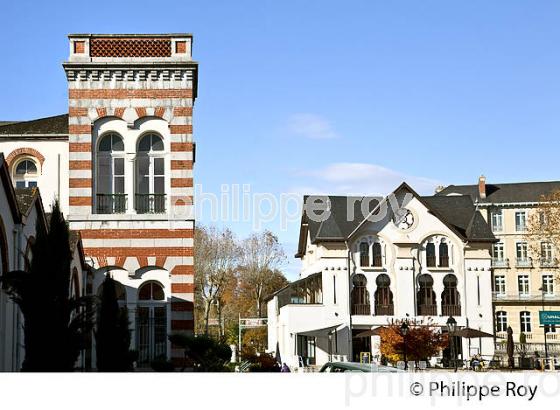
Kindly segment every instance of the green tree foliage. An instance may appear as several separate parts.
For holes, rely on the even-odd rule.
[[[27,263],[29,267],[28,271],[12,271],[2,277],[3,288],[19,307],[24,319],[24,336],[25,356],[21,370],[39,372],[72,371],[91,329],[91,316],[86,309],[87,298],[70,298],[71,264],[72,256],[69,241],[69,230],[60,210],[59,204],[55,201],[47,230],[41,222],[37,223],[35,241],[31,246],[32,259]]]
[[[97,370],[104,372],[124,372],[133,370],[133,363],[135,359],[135,352],[130,350],[131,335],[130,334],[128,312],[127,308],[120,308],[118,303],[115,280],[108,275],[103,283],[100,303],[98,309],[97,322],[97,326],[95,334],[96,342]]]
[[[183,368],[192,368],[198,372],[221,372],[228,371],[227,365],[231,358],[232,353],[230,348],[227,344],[217,341],[210,337],[204,335],[192,336],[180,333],[170,335],[169,339],[174,346],[179,348],[184,349],[184,354],[185,362]]]

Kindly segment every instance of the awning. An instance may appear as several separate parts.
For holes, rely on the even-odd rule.
[[[471,339],[472,338],[500,338],[493,334],[487,333],[479,330],[466,327],[459,330],[453,333],[453,337],[454,336]]]
[[[299,335],[311,337],[317,337],[324,336],[329,333],[333,331],[342,325],[344,325],[341,323],[339,324],[319,329],[315,329],[302,331],[295,332]]]
[[[367,330],[356,335],[354,338],[364,338],[374,336],[380,336],[380,331],[386,327],[382,326],[379,326],[379,327],[369,330]]]

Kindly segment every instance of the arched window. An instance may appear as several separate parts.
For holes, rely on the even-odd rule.
[[[359,246],[360,256],[360,266],[366,267],[370,267],[369,258],[369,244],[366,242],[361,242]]]
[[[383,315],[387,316],[391,316],[394,314],[393,295],[390,288],[390,279],[388,275],[384,274],[380,274],[376,279],[377,289],[374,296],[375,306],[375,315],[379,316]]]
[[[369,292],[367,290],[367,281],[366,277],[362,274],[356,274],[352,280],[353,284],[353,288],[351,292],[352,310],[352,315],[370,315],[371,311],[369,296]]]
[[[507,312],[503,311],[497,311],[496,314],[496,332],[507,332],[507,326],[508,328],[507,319]]]
[[[373,255],[373,266],[376,267],[382,267],[382,248],[381,243],[377,242],[374,242],[372,247]]]
[[[435,244],[432,242],[428,242],[426,245],[426,259],[427,267],[435,267],[436,265],[436,259]]]
[[[165,176],[164,145],[161,137],[153,133],[143,135],[138,144],[138,150],[136,158],[135,207],[137,213],[161,213],[165,212]]]
[[[146,282],[140,288],[138,292],[138,305],[136,315],[136,329],[138,356],[138,367],[149,367],[151,362],[157,358],[165,358],[167,350],[167,307],[165,303],[165,296],[163,288],[159,283],[153,282]]]
[[[419,289],[417,293],[417,304],[418,314],[422,316],[433,316],[437,315],[437,309],[436,296],[433,290],[433,278],[427,274],[423,274],[418,277],[418,281]]]
[[[21,188],[36,187],[39,174],[37,163],[36,161],[29,157],[25,157],[15,162],[12,174],[14,183],[16,188]]]
[[[439,267],[449,267],[449,250],[448,245],[445,239],[446,238],[442,238],[440,243],[439,246]]]
[[[126,212],[126,206],[124,156],[124,144],[121,136],[115,133],[109,133],[102,136],[99,142],[96,155],[96,189],[97,213],[106,214]]]
[[[451,274],[447,274],[443,279],[444,289],[442,293],[442,316],[461,316],[460,296],[457,288],[457,278]]]

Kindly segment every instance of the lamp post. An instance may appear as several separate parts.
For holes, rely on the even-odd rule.
[[[400,328],[401,329],[401,333],[403,336],[403,350],[405,366],[405,370],[408,370],[407,353],[407,347],[406,338],[409,328],[407,321],[403,321]]]
[[[545,371],[548,365],[548,355],[547,334],[547,330],[546,325],[543,324],[544,339],[545,357],[545,365],[544,367]],[[544,313],[545,309],[545,292],[544,283],[543,286],[538,290],[541,290],[542,310]]]
[[[455,372],[457,371],[457,361],[455,355],[455,343],[454,336],[457,324],[456,320],[451,315],[446,322],[450,339],[450,347],[451,355]]]

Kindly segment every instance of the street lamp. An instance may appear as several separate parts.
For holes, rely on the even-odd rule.
[[[546,325],[543,325],[544,338],[545,358],[545,365],[544,367],[545,371],[548,365],[548,355],[547,334],[547,329]],[[538,290],[541,290],[542,308],[543,313],[545,310],[545,292],[544,283],[543,286]]]
[[[408,370],[407,357],[407,347],[406,338],[409,328],[407,321],[403,321],[400,328],[401,329],[401,333],[403,336],[403,349],[405,366],[405,370]]]
[[[455,342],[453,334],[454,335],[456,330],[457,322],[453,317],[454,316],[450,316],[447,321],[446,324],[447,324],[448,332],[450,336],[450,346],[451,356],[453,360],[455,372],[457,371],[457,361],[455,355]]]

